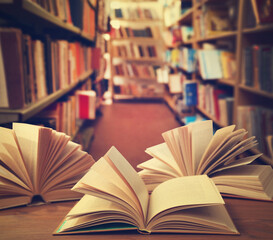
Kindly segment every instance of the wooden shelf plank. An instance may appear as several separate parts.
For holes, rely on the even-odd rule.
[[[225,127],[225,125],[224,125],[212,115],[205,110],[197,106],[197,108],[196,106],[197,110],[210,119],[217,125],[220,127]]]
[[[264,25],[259,25],[253,28],[247,28],[243,29],[243,33],[245,34],[252,33],[263,33],[265,31],[273,31],[273,24],[268,24]]]
[[[70,23],[68,23],[57,17],[52,14],[43,8],[38,4],[29,0],[15,1],[0,0],[0,11],[18,21],[18,19],[24,19],[24,21],[17,22],[19,23],[33,28],[38,30],[44,34],[50,30],[54,30],[58,29],[60,31],[54,31],[55,33],[61,32],[62,34],[83,39],[90,42],[94,42],[94,39],[89,36],[89,35],[85,33],[79,28]]]
[[[217,34],[216,33],[213,35],[202,38],[197,39],[197,42],[203,42],[211,40],[215,40],[225,38],[236,37],[237,33],[237,31],[227,31],[229,32],[225,32]]]
[[[0,109],[0,123],[5,123],[15,121],[24,121],[28,119],[36,114],[40,111],[54,102],[75,88],[84,81],[89,76],[94,72],[92,71],[88,71],[80,76],[79,81],[75,83],[64,89],[61,89],[49,95],[38,101],[27,106],[23,109]]]
[[[257,89],[253,87],[246,86],[241,84],[240,86],[239,84],[239,88],[244,90],[247,91],[248,91],[257,95],[258,95],[269,98],[273,100],[273,93],[271,93],[261,90]]]
[[[177,20],[176,22],[168,26],[165,26],[169,29],[175,26],[183,24],[190,24],[190,25],[192,24],[193,8],[190,9],[178,19]]]

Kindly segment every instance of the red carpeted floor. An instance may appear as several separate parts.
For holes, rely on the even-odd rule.
[[[89,152],[95,160],[97,160],[106,153],[111,146],[115,146],[132,165],[136,170],[136,165],[151,158],[150,156],[144,152],[146,148],[163,142],[162,133],[173,128],[180,126],[178,122],[175,119],[173,114],[164,102],[147,103],[131,102],[127,103],[121,102],[117,103],[115,102],[111,105],[102,107],[101,111],[102,115],[97,116],[97,118],[94,122],[94,138],[90,146]]]

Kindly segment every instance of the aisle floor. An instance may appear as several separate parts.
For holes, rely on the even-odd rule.
[[[151,158],[145,151],[146,148],[163,142],[162,133],[173,128],[180,126],[173,114],[165,103],[161,102],[150,103],[144,102],[145,103],[125,102],[115,102],[111,105],[102,106],[101,113],[94,122],[94,138],[89,148],[89,152],[96,161],[107,152],[111,146],[115,146],[136,170],[136,165]]]

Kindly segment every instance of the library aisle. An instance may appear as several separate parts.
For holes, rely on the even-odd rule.
[[[94,124],[94,139],[90,145],[90,153],[96,161],[107,152],[111,146],[115,146],[133,166],[135,169],[137,164],[149,159],[149,155],[144,152],[146,148],[163,142],[162,133],[173,128],[180,126],[178,122],[175,120],[174,116],[165,103],[161,102],[115,102],[111,105],[102,106],[102,115],[98,116]]]

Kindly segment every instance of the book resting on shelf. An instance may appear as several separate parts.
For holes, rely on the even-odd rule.
[[[224,205],[224,201],[212,180],[205,175],[183,177],[169,180],[160,185],[149,195],[148,191],[143,181],[134,169],[115,147],[111,147],[109,151],[94,164],[86,174],[73,188],[74,191],[80,192],[85,194],[83,198],[74,206],[54,232],[55,235],[62,234],[71,234],[112,231],[125,230],[135,230],[145,234],[157,232],[182,233],[230,234],[239,234],[230,217]]]

